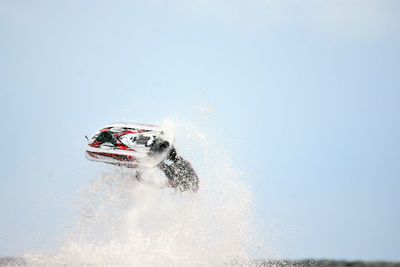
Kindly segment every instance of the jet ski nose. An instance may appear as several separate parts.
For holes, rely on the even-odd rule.
[[[102,131],[96,139],[96,141],[103,143],[110,143],[115,145],[116,141],[112,134],[108,131]]]

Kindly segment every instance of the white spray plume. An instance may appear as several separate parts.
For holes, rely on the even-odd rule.
[[[162,125],[175,135],[175,129],[178,134],[177,140],[185,157],[191,161],[200,178],[200,190],[195,193],[179,193],[170,188],[161,189],[139,183],[133,178],[134,170],[114,168],[89,185],[78,205],[81,216],[74,231],[67,235],[63,244],[55,255],[37,254],[25,255],[27,266],[229,266],[233,264],[238,266],[250,264],[249,251],[257,244],[252,231],[252,217],[251,192],[241,173],[234,169],[224,155],[222,149],[203,132],[190,123],[175,123],[168,121]],[[156,171],[150,174],[156,179],[163,179],[163,173]]]

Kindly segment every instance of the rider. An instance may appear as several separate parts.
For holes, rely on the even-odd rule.
[[[198,190],[199,186],[199,179],[191,164],[187,161],[177,154],[175,147],[172,147],[166,159],[156,166],[164,173],[168,180],[170,186],[177,189],[182,192],[185,191],[190,191],[194,192]],[[141,176],[142,172],[138,171],[136,175],[137,180],[142,181]]]

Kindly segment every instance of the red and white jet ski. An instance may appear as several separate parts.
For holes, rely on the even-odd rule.
[[[147,168],[154,167],[166,158],[174,142],[174,137],[170,135],[163,129],[159,126],[144,124],[123,122],[109,125],[99,130],[90,138],[88,138],[88,144],[86,148],[86,158],[90,160],[134,168]]]

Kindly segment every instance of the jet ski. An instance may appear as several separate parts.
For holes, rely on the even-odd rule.
[[[133,168],[149,168],[157,166],[161,162],[165,160],[174,143],[174,137],[170,135],[160,126],[146,124],[126,122],[121,122],[108,125],[98,130],[89,138],[87,138],[88,142],[86,149],[86,158],[89,160]]]

